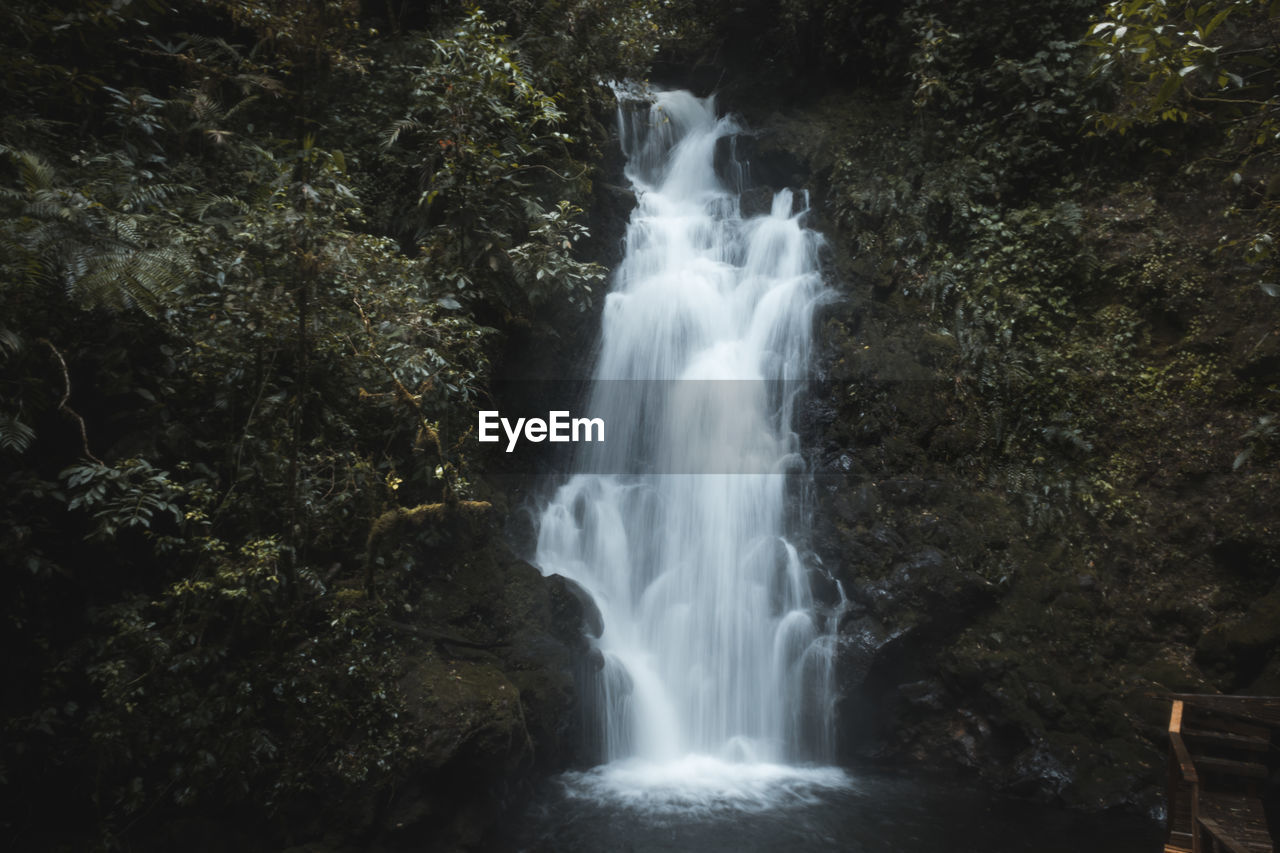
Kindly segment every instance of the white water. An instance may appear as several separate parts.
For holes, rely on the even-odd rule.
[[[587,410],[607,423],[607,444],[581,446],[571,476],[542,514],[536,560],[543,573],[569,576],[594,596],[605,626],[597,642],[606,662],[592,698],[604,767],[576,777],[582,788],[603,795],[622,792],[670,804],[720,798],[754,800],[790,779],[825,787],[844,774],[795,764],[830,759],[832,620],[816,615],[804,561],[787,535],[805,518],[798,506],[801,462],[791,425],[793,400],[808,372],[813,308],[824,295],[817,264],[818,235],[803,226],[791,191],[777,193],[770,215],[742,219],[737,191],[716,175],[717,148],[723,174],[741,174],[729,153],[737,127],[731,118],[716,118],[712,101],[667,91],[650,104],[620,103],[619,120],[637,205],[628,227],[625,254],[604,309],[601,347]]]

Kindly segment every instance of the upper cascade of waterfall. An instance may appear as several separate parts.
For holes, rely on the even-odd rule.
[[[646,100],[619,93],[619,128],[637,204],[627,229],[625,251],[603,311],[601,345],[587,408],[610,425],[608,444],[579,446],[571,475],[542,513],[535,561],[545,573],[560,573],[582,584],[600,607],[605,629],[596,642],[606,662],[590,691],[602,758],[638,777],[635,760],[661,767],[706,767],[705,761],[775,764],[830,758],[834,616],[815,605],[809,586],[810,569],[793,540],[806,524],[798,443],[791,426],[795,398],[808,374],[814,307],[825,295],[816,259],[821,237],[806,227],[791,190],[777,192],[769,215],[743,218],[739,201],[745,170],[735,157],[734,138],[744,130],[734,118],[717,116],[713,99],[672,90]]]

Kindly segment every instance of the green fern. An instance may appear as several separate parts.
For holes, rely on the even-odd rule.
[[[233,196],[218,194],[200,194],[192,205],[191,211],[194,218],[199,221],[205,220],[216,207],[225,207],[238,214],[247,214],[252,210],[251,206],[243,200]]]
[[[4,325],[0,325],[0,356],[7,358],[19,352],[22,348],[22,340],[18,333]]]
[[[20,454],[26,451],[35,438],[35,432],[31,427],[17,419],[17,417],[0,415],[0,451],[7,451]]]
[[[160,224],[152,211],[168,212],[179,206],[178,202],[195,195],[190,186],[168,183],[140,183],[130,180],[132,164],[115,158],[97,158],[86,164],[93,170],[90,183],[81,187],[60,186],[54,167],[33,153],[6,149],[18,172],[21,189],[9,190],[2,198],[16,210],[0,231],[0,243],[28,286],[59,283],[70,298],[84,307],[117,310],[137,308],[154,317],[192,273],[192,264],[182,247],[154,245],[151,235]]]
[[[150,209],[162,209],[174,207],[178,199],[194,196],[197,191],[191,186],[180,184],[156,183],[135,188],[122,199],[120,206],[123,211],[138,212]]]
[[[192,270],[188,258],[181,252],[171,249],[126,250],[103,252],[93,256],[88,267],[74,281],[72,291],[77,300],[88,307],[102,307],[113,309],[136,307],[153,317],[167,304],[168,298],[186,281]]]
[[[49,190],[54,186],[55,172],[51,166],[36,154],[26,151],[16,152],[16,162],[19,172],[19,178],[24,188],[27,193],[35,193],[45,190]]]

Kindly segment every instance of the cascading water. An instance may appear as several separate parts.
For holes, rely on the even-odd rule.
[[[737,161],[725,156],[740,129],[731,118],[716,117],[712,100],[667,91],[642,104],[620,95],[619,121],[637,206],[627,230],[626,251],[603,312],[602,342],[587,410],[608,425],[605,445],[579,445],[572,476],[542,513],[536,559],[541,571],[570,577],[593,595],[605,625],[597,643],[605,661],[593,697],[602,757],[622,786],[679,785],[708,774],[751,797],[789,771],[785,764],[830,758],[832,624],[816,615],[805,564],[787,534],[803,513],[795,511],[801,461],[791,425],[793,400],[807,374],[813,309],[824,294],[816,259],[820,236],[804,227],[791,191],[777,192],[769,215],[743,219],[737,191],[716,173],[737,174]]]
[[[514,849],[579,853],[624,849],[722,853],[757,850],[929,853],[944,849],[966,853],[1034,850],[1152,850],[1164,833],[1139,818],[1125,823],[1095,823],[1019,801],[996,801],[976,790],[927,786],[902,777],[849,776],[819,763],[829,756],[833,625],[841,607],[823,619],[811,598],[804,561],[792,543],[803,530],[796,490],[805,483],[790,426],[792,398],[806,375],[812,310],[823,294],[814,259],[818,236],[802,227],[791,193],[778,193],[770,215],[743,220],[735,190],[736,165],[728,154],[737,126],[715,116],[710,102],[676,91],[620,107],[622,133],[638,204],[627,234],[626,253],[605,308],[602,343],[587,414],[607,421],[606,444],[579,444],[573,474],[542,513],[536,560],[544,572],[564,574],[588,589],[600,608],[604,629],[596,641],[605,662],[595,681],[594,713],[604,765],[542,787],[523,825],[513,830]]]

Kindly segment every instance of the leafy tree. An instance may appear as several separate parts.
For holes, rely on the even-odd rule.
[[[449,40],[425,40],[425,64],[403,66],[412,81],[408,114],[390,127],[385,145],[402,147],[407,138],[418,144],[413,163],[419,171],[418,244],[462,296],[484,292],[514,311],[559,295],[585,307],[592,283],[604,278],[601,268],[572,261],[572,246],[587,231],[572,220],[583,212],[567,200],[548,201],[549,193],[579,195],[586,170],[570,157],[566,146],[572,139],[559,129],[564,118],[554,99],[536,87],[521,66],[519,59],[480,10],[475,10]]]
[[[1266,34],[1280,8],[1276,4],[1254,0],[1221,0],[1207,3],[1111,2],[1090,29],[1088,44],[1098,51],[1093,72],[1117,79],[1124,88],[1115,109],[1096,115],[1101,127],[1123,133],[1135,125],[1163,121],[1186,121],[1195,115],[1206,119],[1223,106],[1231,113],[1254,112],[1258,131],[1270,126],[1277,106],[1269,91],[1274,81],[1274,42]]]
[[[181,810],[238,810],[262,818],[309,795],[341,805],[344,792],[389,790],[412,759],[415,734],[398,704],[395,611],[408,578],[394,561],[373,559],[381,600],[361,591],[371,527],[390,512],[477,498],[482,467],[462,449],[506,324],[586,306],[604,271],[580,258],[601,139],[599,80],[639,70],[651,55],[656,2],[560,4],[581,23],[565,30],[531,4],[508,3],[509,23],[440,7],[384,35],[352,0],[196,0],[175,4],[105,1],[6,4],[0,54],[5,112],[0,124],[0,554],[6,693],[0,705],[0,785],[6,786],[5,835],[57,823],[19,803],[47,803],[112,846]]]
[[[1091,25],[1087,42],[1095,52],[1093,74],[1116,85],[1115,102],[1092,115],[1098,130],[1124,135],[1136,129],[1171,124],[1209,126],[1225,135],[1226,145],[1212,156],[1212,165],[1224,172],[1227,179],[1252,196],[1246,207],[1259,207],[1256,233],[1230,244],[1242,245],[1249,260],[1264,261],[1271,258],[1278,224],[1272,184],[1280,159],[1280,95],[1276,71],[1280,55],[1274,33],[1280,22],[1280,4],[1255,0],[1217,0],[1213,2],[1176,4],[1161,2],[1111,2]],[[1156,146],[1167,155],[1174,154],[1167,143]]]

